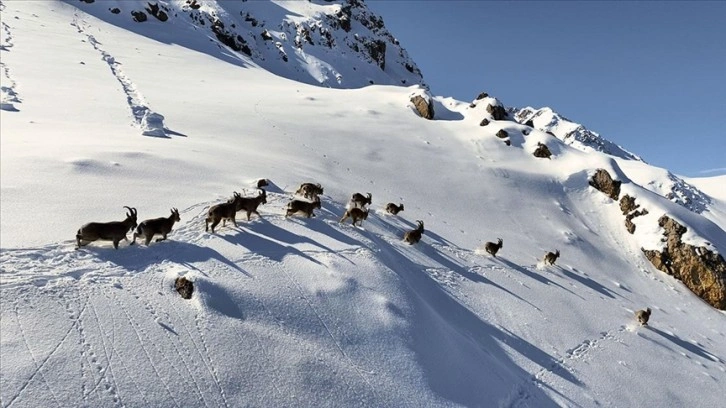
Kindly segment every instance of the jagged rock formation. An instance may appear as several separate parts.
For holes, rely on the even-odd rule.
[[[666,176],[668,182],[664,183],[662,179],[652,181],[645,187],[663,196],[669,200],[686,208],[695,213],[700,214],[706,210],[711,202],[711,199],[705,194],[693,186],[682,179],[668,172]]]
[[[540,158],[545,158],[550,159],[552,154],[548,147],[544,144],[540,142],[539,141],[537,147],[533,153],[534,156]]]
[[[689,289],[714,307],[726,311],[726,263],[721,255],[712,251],[705,247],[698,247],[682,242],[682,237],[687,228],[668,216],[664,214],[659,220],[659,224],[664,230],[664,239],[666,246],[662,251],[642,249],[647,259],[658,269],[681,280]]]
[[[125,15],[138,23],[164,22],[171,23],[172,19],[197,26],[201,35],[214,38],[223,46],[242,54],[269,71],[294,80],[338,88],[355,88],[374,84],[401,85],[425,85],[421,72],[406,51],[386,28],[381,17],[371,12],[362,0],[333,0],[306,2],[258,2],[236,1],[158,0],[153,1],[131,0],[115,3],[113,8],[100,8],[104,2],[79,0],[78,7],[102,18],[109,13]],[[277,16],[274,21],[266,21],[263,17]]]
[[[507,118],[507,113],[505,108],[501,105],[495,105],[489,104],[486,109],[489,114],[491,114],[494,120],[506,120]]]
[[[496,136],[502,139],[504,139],[508,137],[509,136],[507,131],[503,129],[500,129],[496,134]]]
[[[625,217],[625,224],[626,228],[630,234],[634,233],[636,228],[635,224],[631,221],[636,217],[646,215],[650,212],[646,209],[637,210],[641,206],[635,203],[635,198],[630,196],[626,194],[621,198],[620,203],[620,208],[622,212]]]
[[[591,131],[580,124],[575,123],[555,112],[550,108],[546,108],[537,109],[530,107],[519,109],[514,109],[510,110],[517,122],[530,126],[541,131],[549,133],[571,146],[583,151],[598,151],[618,157],[626,159],[643,161],[640,157],[626,150],[620,146],[603,138],[597,133]]]
[[[480,126],[486,126],[491,122],[486,118],[485,118],[480,122]]]
[[[591,179],[590,178],[589,184],[596,189],[604,193],[617,202],[620,192],[621,181],[614,180],[606,170],[602,169],[598,169]]]

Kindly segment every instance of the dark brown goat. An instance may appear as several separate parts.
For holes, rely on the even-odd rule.
[[[319,195],[323,194],[323,187],[319,184],[307,183],[303,183],[296,192],[296,194],[301,195],[306,198],[313,200]]]
[[[122,221],[117,221],[101,223],[97,222],[91,222],[84,225],[77,231],[76,238],[77,245],[76,249],[86,245],[91,242],[98,240],[103,240],[112,241],[115,249],[118,249],[119,242],[123,239],[128,241],[127,232],[137,226],[137,212],[135,208],[123,206],[129,210],[126,215],[126,219]]]
[[[369,212],[368,210],[363,210],[359,208],[351,208],[345,212],[343,216],[339,222],[344,222],[348,218],[352,218],[352,225],[355,226],[357,221],[359,226],[362,225],[362,221],[367,219]]]
[[[217,204],[211,207],[208,211],[208,215],[205,221],[205,231],[209,231],[209,224],[212,223],[211,228],[212,233],[221,220],[224,227],[227,219],[230,219],[236,228],[237,226],[235,218],[240,201],[242,198],[240,194],[234,191],[234,197],[224,203]]]
[[[502,248],[503,246],[503,240],[500,238],[498,238],[498,242],[496,244],[492,242],[486,242],[485,246],[485,250],[490,254],[495,257],[498,250]]]
[[[260,193],[255,197],[250,198],[248,197],[241,197],[238,204],[237,211],[246,211],[247,215],[247,220],[250,220],[251,213],[255,214],[260,218],[262,218],[257,209],[260,204],[267,204],[266,195],[266,191],[263,189],[259,189]]]
[[[313,202],[304,201],[300,200],[294,200],[289,203],[288,206],[285,217],[288,217],[297,213],[300,212],[304,213],[308,218],[315,217],[314,209],[321,209],[321,203],[319,197],[316,196]]]
[[[555,253],[549,252],[544,256],[543,261],[545,265],[549,264],[550,265],[554,265],[557,259],[560,255],[560,251],[558,250],[557,249]]]
[[[145,245],[149,245],[154,235],[161,234],[163,238],[157,238],[156,243],[167,239],[167,235],[172,229],[174,223],[180,221],[179,211],[175,208],[172,208],[170,217],[163,217],[145,220],[141,222],[133,235],[133,240],[130,245],[135,244],[137,237],[144,236],[145,240]]]
[[[404,234],[404,241],[410,244],[414,244],[419,242],[424,232],[424,222],[420,220],[417,220],[418,225],[417,229],[412,230],[408,231]]]
[[[385,208],[386,212],[391,213],[389,214],[397,215],[399,212],[404,211],[404,206],[403,204],[397,205],[393,203],[388,203]]]
[[[351,200],[350,200],[354,207],[362,208],[366,205],[370,205],[372,201],[372,197],[371,193],[367,193],[367,196],[364,196],[360,193],[355,193],[351,196]]]

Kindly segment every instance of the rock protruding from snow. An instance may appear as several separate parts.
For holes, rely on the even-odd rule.
[[[550,159],[552,154],[548,147],[544,144],[540,142],[538,142],[537,147],[533,153],[534,156],[540,158],[545,158]]]
[[[622,212],[625,217],[625,225],[627,230],[630,234],[634,234],[636,226],[632,221],[635,217],[646,215],[649,213],[647,209],[643,209],[637,210],[641,206],[635,202],[636,198],[626,194],[621,198],[620,203],[620,208]]]
[[[726,262],[722,256],[705,247],[698,247],[682,242],[682,236],[687,232],[687,228],[668,216],[664,214],[659,220],[659,225],[663,228],[667,246],[662,251],[641,249],[646,257],[656,268],[673,276],[682,281],[691,291],[714,307],[726,311]]]
[[[580,124],[573,122],[549,108],[548,107],[537,109],[530,107],[519,109],[513,109],[512,112],[516,121],[530,126],[541,131],[550,133],[561,140],[565,143],[579,150],[587,152],[593,150],[598,151],[625,159],[643,161],[640,157],[626,150],[622,147],[601,137],[598,133],[591,131]]]
[[[501,105],[499,105],[489,104],[486,109],[489,114],[491,114],[494,120],[506,120],[507,118],[507,113],[505,108]]]
[[[621,181],[614,180],[608,172],[604,169],[598,169],[590,180],[589,184],[596,189],[604,193],[617,202],[620,193]]]
[[[182,298],[187,300],[191,299],[194,289],[193,283],[189,280],[184,277],[180,277],[175,280],[175,290],[179,293]]]
[[[420,116],[431,121],[434,117],[434,112],[433,101],[430,95],[426,94],[416,94],[411,96],[410,100],[413,105]]]

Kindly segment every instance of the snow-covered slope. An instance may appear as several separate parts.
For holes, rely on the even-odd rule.
[[[2,64],[15,111],[0,110],[0,264],[0,407],[77,406],[720,406],[726,373],[726,316],[700,300],[679,282],[651,267],[640,248],[660,245],[656,219],[665,211],[689,227],[688,241],[726,251],[723,219],[704,217],[666,199],[639,180],[661,177],[647,164],[577,149],[542,131],[505,120],[479,126],[491,98],[471,104],[434,96],[436,119],[428,122],[415,114],[408,98],[421,87],[372,86],[353,90],[328,89],[286,79],[262,69],[253,58],[239,55],[242,64],[217,56],[218,45],[205,39],[193,47],[143,33],[134,22],[110,24],[83,12],[104,3],[3,2]],[[140,219],[167,216],[171,207],[179,207],[181,219],[165,242],[114,248],[102,241],[74,251],[75,232],[84,222],[122,220],[125,205],[138,208]],[[203,231],[207,208],[239,192],[255,196],[254,181],[269,178],[268,204],[260,206],[261,219],[237,216],[238,228],[228,224],[213,234]],[[605,168],[652,213],[636,219],[636,235],[626,233],[619,205],[588,185],[588,178],[596,168]],[[326,191],[316,218],[284,218],[286,206],[300,182],[320,182]],[[337,223],[352,192],[373,193],[372,212],[359,228]],[[150,111],[163,114],[163,137],[141,136]],[[194,280],[196,291],[190,301],[182,300],[172,286],[179,275]],[[426,230],[420,243],[411,247],[400,240],[421,219]],[[653,311],[649,328],[636,326],[633,311],[649,306]],[[504,239],[496,259],[479,250],[483,243]],[[541,265],[543,253],[560,249],[562,256],[553,267]],[[380,211],[387,202],[405,203],[405,210],[395,217]],[[553,153],[551,160],[531,156],[541,142]],[[712,199],[704,215],[726,208],[721,200]],[[179,28],[165,36],[193,39],[192,33]],[[494,135],[505,128],[510,146]]]

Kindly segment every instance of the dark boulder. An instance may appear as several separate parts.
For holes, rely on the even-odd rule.
[[[536,157],[541,158],[545,158],[550,159],[552,154],[548,147],[544,144],[538,142],[538,145],[533,154]]]
[[[180,294],[182,298],[187,299],[191,299],[194,289],[192,281],[189,280],[184,277],[178,277],[175,282],[175,287],[176,291]]]
[[[503,139],[508,137],[509,136],[507,131],[503,129],[500,129],[496,134],[496,136]]]
[[[614,200],[618,200],[620,192],[621,181],[613,180],[609,173],[603,169],[598,169],[589,182],[589,185],[600,191],[604,193]]]
[[[507,114],[506,110],[503,106],[499,105],[493,105],[489,104],[487,107],[487,112],[490,113],[495,120],[504,120],[507,118]]]
[[[485,92],[481,92],[475,99],[476,100],[480,100],[488,97],[489,95],[489,94]]]
[[[165,11],[161,10],[161,9],[157,3],[147,3],[146,11],[150,14],[158,19],[159,21],[164,22],[168,20],[168,16]]]
[[[131,13],[135,22],[143,22],[147,21],[147,15],[143,11],[139,11],[133,10],[135,11],[131,11]]]
[[[486,118],[485,118],[480,122],[480,126],[486,126],[491,122]]]

